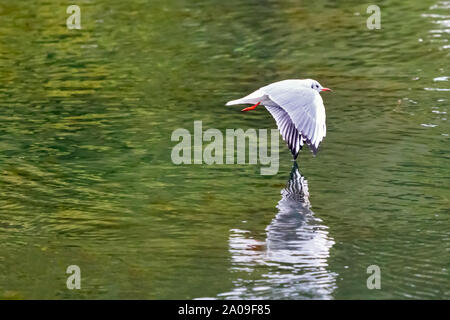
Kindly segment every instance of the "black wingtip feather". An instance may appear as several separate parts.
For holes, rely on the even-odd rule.
[[[313,145],[309,139],[306,139],[304,140],[315,157],[317,155],[318,151],[318,146],[317,148]]]

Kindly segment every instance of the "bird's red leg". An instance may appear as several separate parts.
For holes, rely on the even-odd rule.
[[[254,105],[253,106],[242,109],[241,111],[247,111],[255,109],[258,105],[260,105],[261,102],[259,102]]]

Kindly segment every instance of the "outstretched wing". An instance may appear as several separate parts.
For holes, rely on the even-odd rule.
[[[275,120],[278,128],[283,139],[287,144],[295,160],[297,158],[298,154],[302,147],[303,143],[302,138],[291,119],[287,112],[279,106],[274,103],[267,103],[265,106]]]
[[[318,146],[326,135],[326,122],[325,109],[322,98],[318,92],[312,89],[300,86],[297,80],[284,80],[267,86],[260,89],[277,105],[287,113],[298,132],[305,140],[315,155],[318,150]]]

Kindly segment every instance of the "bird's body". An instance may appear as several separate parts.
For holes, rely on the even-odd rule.
[[[230,101],[225,105],[248,104],[254,104],[254,106],[241,110],[244,111],[252,110],[260,104],[264,105],[276,121],[279,130],[296,160],[298,153],[305,142],[316,155],[319,146],[326,134],[326,121],[325,108],[319,91],[330,91],[330,89],[322,87],[317,81],[310,79],[293,79],[291,80],[284,80],[267,85],[240,99]]]

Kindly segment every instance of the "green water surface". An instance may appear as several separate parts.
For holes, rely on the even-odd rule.
[[[336,299],[450,299],[450,220],[449,67],[450,1],[375,1],[381,7],[381,30],[367,29],[367,5],[358,1],[232,0],[76,1],[81,9],[81,31],[66,28],[68,2],[60,1],[0,1],[0,299],[186,299],[205,298]],[[307,182],[309,197],[288,198],[286,192],[292,166],[291,154],[280,139],[280,165],[277,175],[261,176],[260,165],[174,165],[171,159],[171,132],[180,127],[192,132],[194,120],[201,120],[204,129],[275,128],[275,122],[263,107],[241,114],[241,106],[224,107],[226,103],[271,82],[291,78],[314,78],[335,92],[322,94],[326,108],[328,133],[316,158],[305,148],[298,157],[299,172]],[[70,264],[81,267],[81,290],[68,290],[66,269]],[[381,271],[381,289],[367,289],[368,266],[377,265]]]

